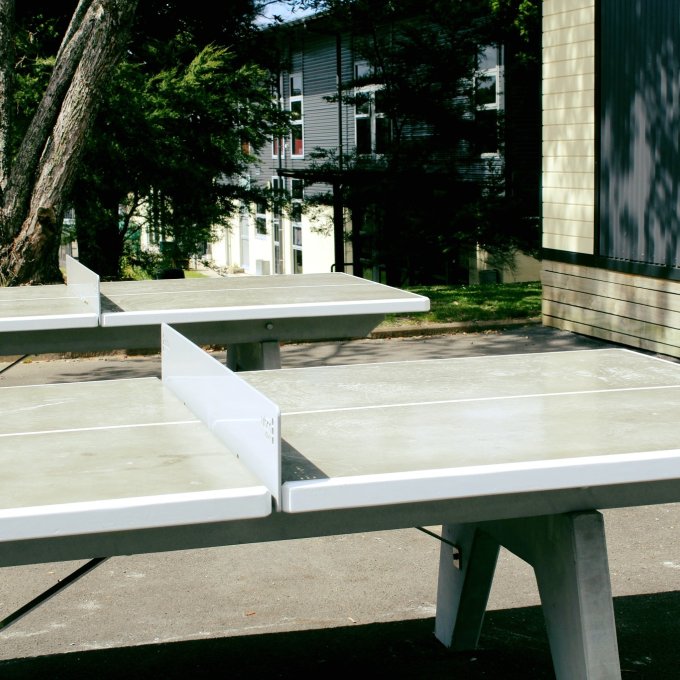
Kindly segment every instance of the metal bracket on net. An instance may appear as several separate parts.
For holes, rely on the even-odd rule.
[[[460,546],[452,542],[433,532],[422,527],[414,527],[418,530],[430,536],[435,538],[441,542],[453,548],[453,552],[452,557],[454,565],[457,569],[461,569],[461,550]]]
[[[429,530],[422,527],[414,527],[418,530],[437,539],[438,540],[456,549],[458,546],[452,542],[433,532]]]

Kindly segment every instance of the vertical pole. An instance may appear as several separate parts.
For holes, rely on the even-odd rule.
[[[343,155],[343,134],[342,130],[343,122],[342,97],[342,39],[339,31],[336,35],[336,76],[338,107],[338,169],[339,179],[333,182],[333,210],[335,271],[345,272],[344,242],[344,216],[342,191]]]

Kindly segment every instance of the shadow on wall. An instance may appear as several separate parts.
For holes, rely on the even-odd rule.
[[[600,89],[600,255],[658,265],[680,266],[680,89],[680,4],[674,0],[601,0],[599,85]]]

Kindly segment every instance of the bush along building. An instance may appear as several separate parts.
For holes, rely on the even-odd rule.
[[[542,212],[543,234],[543,321],[548,325],[680,358],[680,156],[677,133],[680,122],[680,4],[673,0],[545,0],[543,4],[543,167]]]
[[[269,28],[263,36],[263,54],[267,53],[272,76],[272,95],[290,115],[290,127],[260,153],[257,168],[245,181],[270,193],[259,204],[244,206],[223,240],[208,245],[208,255],[217,266],[254,273],[288,273],[339,270],[397,285],[539,279],[538,230],[540,158],[540,59],[528,56],[509,40],[497,44],[490,33],[471,31],[465,20],[441,22],[420,13],[379,16],[357,12],[347,16],[324,14]]]

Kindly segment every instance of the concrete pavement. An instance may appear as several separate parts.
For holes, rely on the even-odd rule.
[[[415,529],[127,557],[112,559],[0,635],[0,678],[177,678],[189,675],[200,678],[292,678],[351,672],[391,678],[537,679],[554,677],[531,568],[502,550],[479,649],[468,653],[450,653],[432,637],[439,543]],[[680,660],[680,504],[604,511],[620,648],[624,678],[677,678]],[[602,347],[606,343],[534,325],[500,331],[283,346],[283,366],[402,360],[494,353],[516,353]],[[72,380],[106,379],[160,374],[159,357],[144,356],[25,362],[0,375],[0,386]],[[0,569],[0,619],[77,567],[79,562]]]

